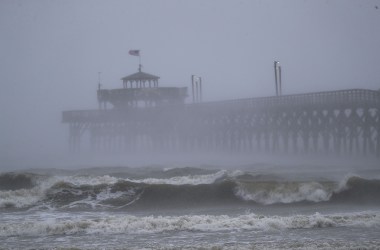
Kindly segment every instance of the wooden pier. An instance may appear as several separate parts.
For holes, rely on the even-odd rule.
[[[69,124],[69,140],[70,150],[79,153],[82,135],[89,132],[91,150],[98,153],[103,152],[111,152],[125,154],[136,152],[243,152],[255,154],[262,152],[270,153],[301,154],[369,155],[380,156],[380,91],[361,89],[346,90],[234,100],[185,104],[177,101],[163,105],[153,105],[147,104],[142,107],[135,105],[126,105],[122,108],[64,111],[62,121]],[[181,99],[185,96],[182,92]]]
[[[256,154],[264,152],[274,154],[296,154],[371,155],[380,157],[380,91],[356,89],[289,95],[281,95],[281,68],[277,60],[274,65],[276,80],[276,96],[211,102],[202,102],[202,81],[200,77],[192,75],[192,103],[186,105],[187,87],[159,87],[159,76],[142,72],[140,64],[138,72],[122,78],[122,89],[101,89],[99,84],[97,94],[99,109],[63,111],[62,122],[69,124],[69,146],[71,152],[80,152],[82,138],[87,134],[91,151],[98,153],[107,153],[130,154],[135,152],[194,153],[192,152],[241,153]]]

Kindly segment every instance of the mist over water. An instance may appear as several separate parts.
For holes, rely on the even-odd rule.
[[[347,146],[342,154],[323,154],[323,139],[318,140],[316,153],[310,153],[299,144],[298,152],[284,153],[283,143],[275,155],[260,148],[255,137],[235,143],[229,138],[224,144],[215,139],[202,141],[211,131],[202,136],[202,126],[195,123],[200,116],[206,118],[228,111],[234,122],[234,100],[241,99],[251,103],[249,98],[275,96],[273,61],[281,62],[283,95],[351,89],[379,90],[380,69],[380,4],[378,0],[296,1],[233,1],[227,0],[161,1],[51,1],[39,0],[33,1],[1,0],[0,9],[0,249],[380,249],[380,162],[374,154],[366,155],[358,150],[349,155]],[[187,87],[189,95],[183,106],[177,105],[166,113],[156,109],[146,109],[147,117],[156,122],[155,133],[146,130],[136,136],[135,148],[117,138],[111,143],[106,137],[98,139],[98,150],[91,150],[91,133],[82,133],[80,150],[72,153],[69,147],[69,124],[63,124],[62,111],[83,110],[100,111],[96,90],[118,89],[123,86],[120,78],[137,72],[140,62],[144,72],[160,76],[160,87]],[[192,105],[191,75],[202,77],[203,104]],[[158,136],[166,134],[169,138],[185,134],[188,140],[183,143],[178,138],[161,142]],[[169,120],[182,124],[186,134],[166,126]],[[378,107],[370,110],[373,124],[378,123]],[[140,50],[141,59],[128,55],[128,50]],[[364,144],[363,131],[359,129],[356,144]],[[372,124],[370,138],[373,142],[378,136]],[[331,139],[327,143],[332,149],[339,143]],[[341,113],[364,113],[363,109]],[[226,99],[228,105],[213,105]],[[218,116],[207,124],[218,124]],[[111,104],[108,111],[118,111]],[[368,151],[376,146],[369,142]],[[251,151],[247,150],[249,142],[253,144]],[[299,137],[294,140],[301,143],[303,138]]]
[[[1,124],[0,157],[2,165],[38,165],[48,161],[57,164],[70,159],[67,146],[69,129],[61,124],[61,112],[65,110],[97,108],[98,71],[103,89],[121,88],[120,78],[138,71],[138,58],[127,55],[130,49],[141,49],[143,71],[160,76],[160,86],[190,87],[190,76],[194,74],[203,77],[204,101],[270,96],[275,94],[274,84],[273,61],[280,61],[282,66],[284,94],[289,94],[357,88],[379,90],[379,51],[380,35],[378,31],[379,15],[377,0],[355,1],[299,1],[279,3],[275,1],[192,1],[188,3],[175,1],[114,1],[107,3],[100,1],[87,1],[62,3],[39,0],[34,2],[5,0],[0,3],[0,28],[2,37],[0,66],[1,80],[0,104]]]
[[[378,168],[356,169],[356,173],[342,175],[348,168],[330,170],[325,166],[307,166],[293,166],[258,163],[232,168],[212,166],[194,167],[168,167],[159,165],[140,167],[103,167],[60,169],[45,168],[24,170],[0,175],[0,209],[1,215],[0,238],[8,248],[29,248],[28,241],[33,240],[33,247],[48,249],[52,247],[77,247],[81,249],[100,248],[113,249],[123,247],[136,249],[147,248],[182,248],[186,249],[220,247],[224,249],[264,247],[271,249],[318,248],[322,247],[339,249],[365,247],[374,248],[378,247],[379,210],[380,172]],[[361,238],[353,237],[360,232]],[[325,239],[327,233],[329,240]]]

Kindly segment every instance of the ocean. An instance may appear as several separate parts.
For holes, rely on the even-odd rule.
[[[380,166],[339,166],[310,164],[293,166],[282,164],[255,163],[246,165],[228,166],[209,165],[185,166],[154,165],[135,167],[82,167],[74,169],[40,168],[0,172],[0,249],[380,249]]]

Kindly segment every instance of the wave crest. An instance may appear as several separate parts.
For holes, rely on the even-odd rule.
[[[352,227],[361,226],[373,227],[374,226],[380,226],[380,214],[377,212],[363,212],[359,213],[350,213],[326,215],[320,214],[289,216],[267,216],[257,215],[252,213],[238,216],[218,215],[194,215],[172,216],[144,216],[142,217],[129,215],[97,216],[94,218],[86,218],[85,216],[70,218],[52,218],[48,221],[44,220],[36,220],[30,221],[26,220],[15,223],[5,223],[0,226],[0,236],[28,235],[51,235],[85,233],[90,234],[105,234],[126,233],[133,234],[158,233],[168,231],[189,231],[210,232],[230,230],[241,230],[264,231],[292,229],[319,228],[348,226]]]
[[[102,176],[36,176],[30,179],[34,183],[34,187],[11,190],[0,190],[0,209],[19,208],[27,208],[43,206],[53,208],[107,209],[112,208],[119,209],[132,205],[141,209],[149,209],[153,207],[167,207],[174,208],[179,207],[244,203],[265,205],[297,203],[302,202],[341,202],[380,203],[380,180],[369,180],[354,176],[346,177],[342,182],[324,181],[285,181],[277,178],[270,180],[271,176],[256,176],[240,171],[229,173],[225,171],[215,171],[201,175],[188,175],[163,178],[148,178],[137,180],[132,180],[128,178],[118,178],[106,175]]]
[[[244,200],[249,201],[254,201],[266,205],[278,203],[291,203],[305,201],[319,202],[324,201],[328,201],[332,195],[334,190],[334,185],[331,183],[305,182],[257,182],[255,183],[241,183],[237,189],[236,194]]]

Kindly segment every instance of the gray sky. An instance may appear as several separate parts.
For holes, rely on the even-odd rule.
[[[4,161],[36,154],[51,155],[67,147],[67,126],[60,124],[61,110],[97,108],[96,95],[98,72],[102,72],[101,77],[104,88],[122,87],[120,78],[135,72],[138,67],[138,58],[128,55],[129,49],[141,49],[143,71],[161,76],[160,86],[189,86],[191,74],[203,77],[205,100],[215,100],[274,95],[273,60],[281,61],[283,76],[284,94],[355,88],[380,89],[380,0],[294,0],[287,1],[261,0],[194,0],[190,1],[160,0],[101,1],[97,0],[66,1],[38,0],[32,1],[0,0],[0,161]]]

